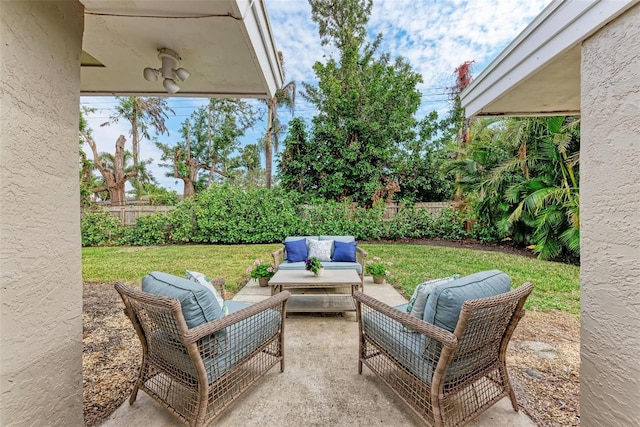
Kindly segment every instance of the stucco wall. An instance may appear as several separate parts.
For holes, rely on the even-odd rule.
[[[83,26],[83,8],[77,1],[1,1],[1,17],[0,212],[0,426],[26,425],[43,426],[47,425],[82,426],[82,299],[78,169],[78,119],[80,84],[80,60]]]
[[[640,426],[640,5],[637,5],[584,42],[582,50],[581,125],[581,353],[581,424],[585,426]]]

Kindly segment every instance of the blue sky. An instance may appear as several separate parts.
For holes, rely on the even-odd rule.
[[[408,60],[415,71],[422,75],[424,81],[418,88],[422,94],[422,104],[417,116],[421,118],[433,110],[443,113],[450,109],[445,88],[454,85],[454,69],[464,62],[473,60],[472,74],[476,76],[549,4],[550,0],[375,0],[367,28],[371,41],[379,33],[383,33],[383,41],[378,52],[389,53],[392,58],[401,56]],[[316,80],[312,67],[314,63],[332,55],[330,47],[320,45],[317,26],[311,19],[311,6],[305,0],[265,0],[277,49],[283,52],[285,64],[285,83],[295,79],[300,91],[302,82],[314,84]],[[100,127],[109,117],[116,103],[113,97],[83,97],[81,103],[98,109],[88,120],[99,150],[113,152],[117,137],[122,134],[128,137],[129,130],[124,123]],[[177,115],[167,122],[171,134],[160,139],[164,142],[178,141],[181,124],[197,106],[207,104],[204,99],[171,98],[169,102]],[[143,141],[141,145],[141,159],[153,159],[151,172],[162,186],[182,192],[182,184],[164,176],[166,170],[157,166],[161,154],[151,142]],[[298,96],[296,100],[295,115],[308,119],[314,115],[314,108]],[[242,144],[255,143],[264,133],[265,123],[261,120],[242,140]],[[279,110],[280,118],[285,124],[291,117],[287,111]],[[263,104],[253,101],[264,110]]]

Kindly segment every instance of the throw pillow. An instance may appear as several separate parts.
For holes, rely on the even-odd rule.
[[[447,330],[453,332],[456,326],[461,308],[465,300],[485,298],[501,294],[509,291],[511,287],[511,280],[508,275],[498,270],[491,270],[476,273],[461,278],[451,283],[445,284],[434,289],[427,301],[427,305],[425,309],[423,320]]]
[[[286,253],[287,251],[287,258],[288,262],[292,263],[297,262],[303,262],[307,257],[307,248],[306,239],[300,239],[302,240],[288,241],[284,242]]]
[[[148,274],[142,279],[142,290],[151,294],[164,296],[172,298],[177,298],[180,302],[183,314],[188,327],[193,328],[205,323],[218,319],[223,315],[222,310],[213,296],[210,291],[199,284],[187,279],[174,276],[170,274],[156,271]]]
[[[194,271],[186,270],[186,278],[194,282],[198,283],[206,288],[212,293],[223,312],[223,316],[228,314],[228,308],[226,302],[220,294],[207,276],[202,273]]]
[[[333,261],[336,262],[356,262],[356,252],[357,242],[354,241],[350,242],[341,242],[336,240],[334,243],[335,250],[334,248]]]
[[[318,258],[321,262],[331,262],[331,253],[334,242],[333,240],[325,240],[323,241],[311,239],[309,241],[309,247],[308,256],[309,258],[314,257]]]
[[[448,277],[426,281],[420,284],[416,287],[407,307],[406,311],[413,316],[423,319],[426,305],[429,296],[438,285],[451,282],[457,279],[460,276],[456,274]]]

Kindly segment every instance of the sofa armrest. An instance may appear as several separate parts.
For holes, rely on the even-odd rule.
[[[368,254],[365,250],[359,247],[356,247],[356,261],[361,264],[363,273],[364,275],[364,268],[365,260]]]
[[[284,258],[284,254],[285,250],[284,246],[279,249],[273,252],[272,255],[275,269],[277,272],[279,264],[283,262]]]

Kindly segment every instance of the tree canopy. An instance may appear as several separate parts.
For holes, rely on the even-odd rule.
[[[408,171],[416,171],[415,167],[407,164],[413,160],[424,164],[425,147],[415,148],[420,142],[420,124],[415,116],[421,101],[421,95],[417,88],[423,77],[413,70],[408,62],[400,57],[393,59],[386,53],[378,53],[382,34],[372,42],[368,42],[366,28],[372,5],[372,0],[348,0],[337,2],[326,0],[310,0],[313,20],[318,24],[321,42],[336,47],[336,58],[332,56],[324,63],[317,61],[313,68],[318,81],[316,85],[304,82],[302,97],[314,105],[318,113],[312,118],[312,126],[307,135],[306,126],[299,122],[291,127],[285,143],[298,145],[294,147],[286,146],[280,162],[281,181],[283,186],[329,199],[340,200],[346,198],[368,205],[378,199],[391,197],[401,189],[399,171],[406,185]],[[305,185],[301,185],[301,172],[303,168]]]
[[[245,132],[255,124],[257,114],[251,105],[244,100],[224,99],[211,98],[207,106],[201,107],[194,111],[189,118],[184,121],[181,129],[182,139],[174,143],[155,142],[157,147],[163,152],[160,166],[171,168],[171,172],[167,172],[166,176],[182,180],[184,184],[183,197],[192,196],[199,189],[207,188],[214,182],[219,182],[230,177],[234,170],[242,164],[242,160],[234,156],[240,148],[239,138],[243,136]]]

